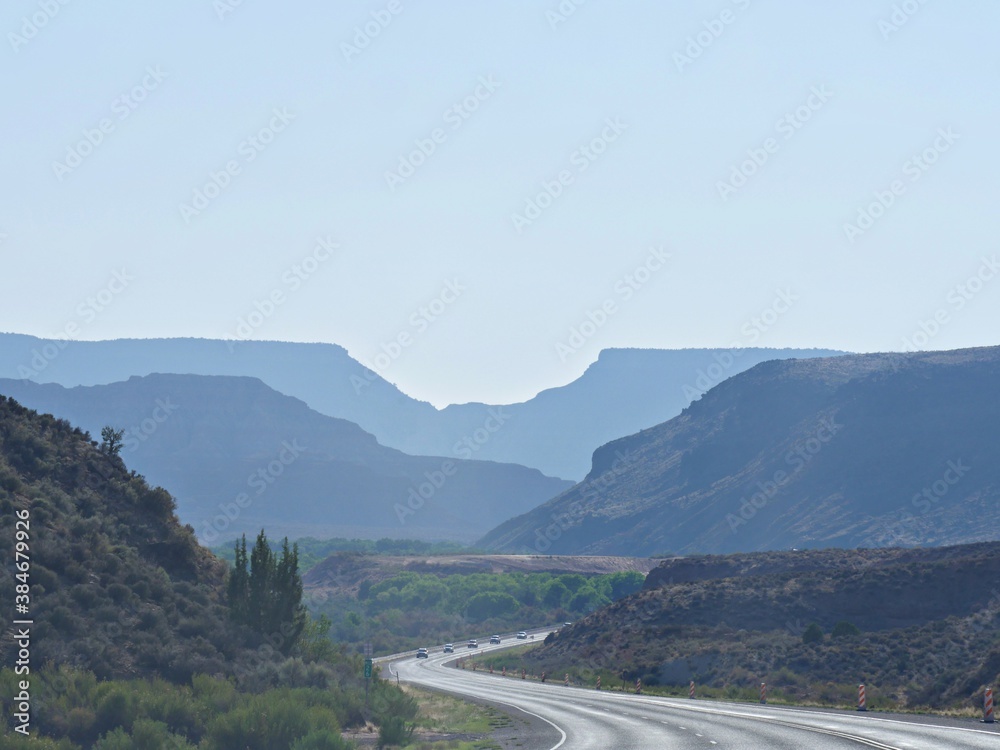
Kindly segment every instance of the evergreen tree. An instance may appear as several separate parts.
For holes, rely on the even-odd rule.
[[[248,564],[245,535],[236,545],[234,566],[228,582],[228,592],[232,615],[237,621],[266,636],[278,636],[281,643],[279,650],[286,653],[298,642],[306,623],[306,609],[301,601],[303,592],[302,581],[298,569],[298,545],[289,546],[287,537],[283,540],[280,558],[271,549],[262,529],[251,551]]]

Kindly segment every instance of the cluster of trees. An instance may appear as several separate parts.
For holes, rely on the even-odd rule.
[[[334,639],[348,644],[370,639],[378,650],[401,650],[431,643],[459,639],[471,634],[471,629],[496,631],[515,630],[526,626],[575,618],[637,591],[642,587],[644,576],[636,571],[589,576],[576,574],[524,573],[490,574],[485,573],[440,575],[404,572],[378,583],[362,582],[356,598],[333,598],[309,601],[310,611],[330,617]]]
[[[298,570],[298,546],[289,547],[287,537],[283,540],[280,558],[272,550],[262,529],[248,558],[245,534],[235,546],[235,561],[227,582],[227,591],[231,614],[236,621],[263,635],[279,634],[279,650],[286,655],[297,644],[306,624],[307,618],[306,610],[302,603],[303,586]]]

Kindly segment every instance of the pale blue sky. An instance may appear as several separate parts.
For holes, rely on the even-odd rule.
[[[5,96],[0,163],[0,330],[77,338],[196,336],[333,342],[374,367],[390,382],[431,403],[516,401],[576,378],[603,348],[757,345],[900,351],[906,338],[932,350],[997,343],[1000,284],[992,279],[998,197],[997,6],[994,2],[715,0],[711,2],[582,2],[564,22],[554,23],[559,1],[279,3],[245,0],[219,19],[225,0],[158,3],[10,0],[1,14],[0,83]],[[897,181],[897,195],[872,226],[849,242],[844,225]],[[232,160],[239,170],[198,215],[180,208]],[[511,218],[563,170],[568,184],[532,222]],[[768,159],[726,200],[718,187],[747,157],[749,148]],[[71,171],[57,165],[106,117],[102,142]],[[402,181],[385,177],[438,129],[434,150]],[[344,49],[375,13],[392,19],[357,55]],[[707,26],[723,31],[680,71],[677,58]],[[896,31],[886,32],[895,5],[917,10]],[[272,125],[281,128],[265,146],[245,139]],[[253,310],[275,291],[280,302],[266,318]],[[133,108],[117,99],[138,85],[144,99]],[[612,312],[592,325],[587,314],[610,301]],[[651,247],[671,257],[646,270]],[[931,337],[920,330],[937,313],[940,323]],[[331,254],[316,242],[320,236],[339,244]],[[909,162],[927,149],[932,165]],[[598,156],[577,151],[595,139]],[[971,292],[956,288],[980,272]],[[45,22],[32,38],[32,16]],[[800,126],[778,123],[789,112]],[[467,98],[473,112],[454,112]]]

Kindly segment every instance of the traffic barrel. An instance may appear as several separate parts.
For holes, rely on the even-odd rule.
[[[599,675],[597,678],[596,684],[596,688],[598,691],[601,690],[601,678]]]
[[[636,682],[636,686],[635,690],[636,694],[641,694],[642,690],[641,683],[641,679],[637,678]]]
[[[767,701],[766,696],[766,683],[762,682],[760,686],[760,704],[766,704]]]
[[[690,681],[689,690],[689,698],[694,700],[695,696],[695,685],[694,680]]]
[[[569,685],[569,676],[567,672],[564,677],[564,685],[568,687]]]
[[[867,711],[866,702],[866,693],[864,684],[860,684],[858,688],[858,704],[857,711]]]
[[[983,721],[986,723],[994,723],[994,711],[993,690],[991,687],[987,687],[984,694],[984,717]]]
[[[502,676],[505,677],[506,677],[506,668],[504,665],[502,668]]]

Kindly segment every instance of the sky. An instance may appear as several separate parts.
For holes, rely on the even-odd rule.
[[[577,378],[603,349],[614,347],[823,347],[862,352],[994,346],[1000,301],[997,231],[1000,154],[997,81],[999,5],[987,0],[842,0],[836,3],[748,0],[692,2],[571,0],[298,2],[195,0],[150,4],[110,0],[7,0],[0,15],[0,76],[5,112],[0,124],[0,331],[85,340],[182,336],[336,343],[410,395],[434,403],[515,402]]]

